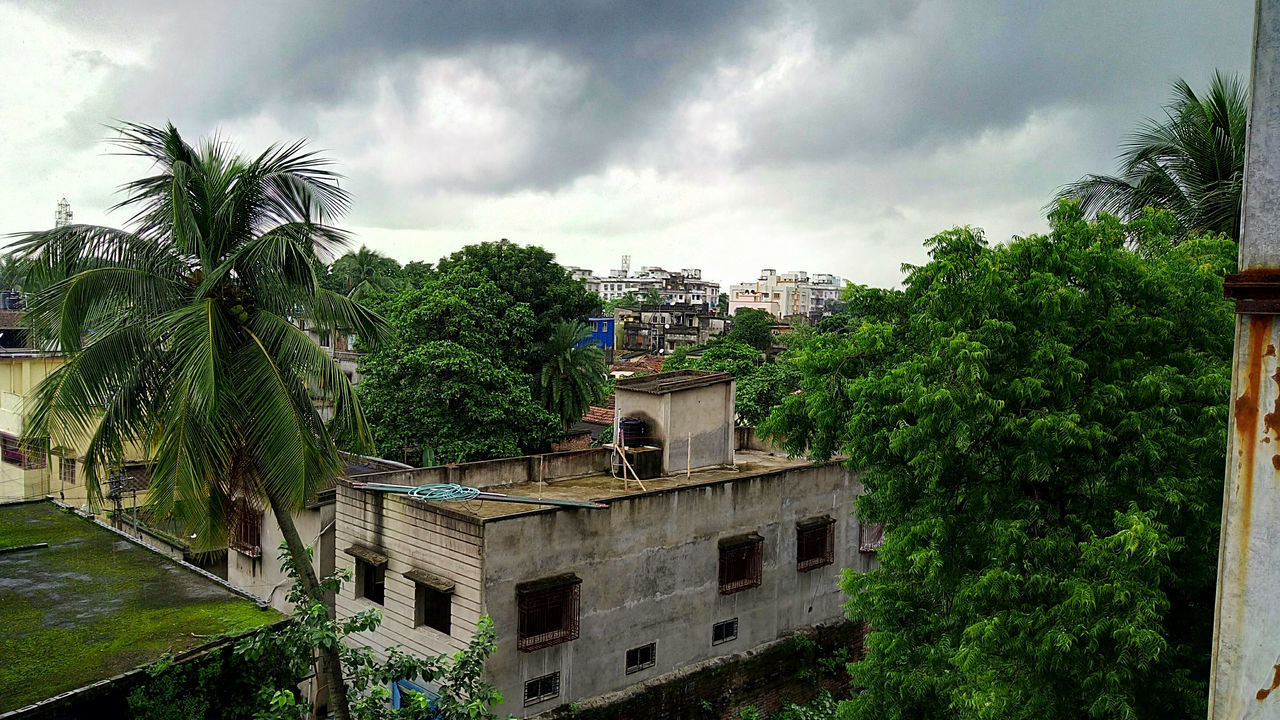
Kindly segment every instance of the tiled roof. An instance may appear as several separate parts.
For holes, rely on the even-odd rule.
[[[610,396],[607,406],[603,407],[591,406],[582,418],[582,422],[601,425],[612,425],[615,417],[615,396]]]

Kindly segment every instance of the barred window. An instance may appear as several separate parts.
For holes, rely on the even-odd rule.
[[[716,645],[728,642],[736,639],[738,635],[738,618],[732,618],[732,619],[720,622],[713,625],[713,632],[712,645]]]
[[[649,643],[649,644],[627,650],[626,653],[626,674],[631,674],[653,666],[656,659],[656,643]]]
[[[579,634],[580,579],[570,574],[517,585],[518,611],[518,649],[524,653],[575,640]]]
[[[797,526],[797,571],[805,572],[834,563],[834,520],[827,516],[802,521]]]
[[[64,457],[60,459],[59,468],[59,476],[62,483],[68,485],[74,485],[76,481],[76,459]]]
[[[860,536],[859,550],[863,553],[876,553],[883,543],[884,531],[885,527],[883,523],[861,523],[859,532]]]
[[[720,551],[719,560],[719,593],[724,594],[731,594],[759,586],[762,580],[763,538],[756,533],[724,539],[719,542]]]
[[[256,558],[261,556],[261,538],[263,513],[246,500],[242,498],[236,500],[233,507],[230,537],[227,542],[229,547],[243,554]]]
[[[532,705],[558,696],[560,692],[560,672],[556,672],[528,680],[525,684],[525,691],[524,706]]]

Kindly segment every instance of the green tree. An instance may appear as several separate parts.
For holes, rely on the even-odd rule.
[[[663,298],[659,290],[654,287],[647,287],[643,296],[643,303],[651,305],[659,305],[663,304]]]
[[[596,306],[596,297],[590,293],[561,266],[555,262],[554,255],[537,246],[524,247],[504,239],[496,243],[491,242],[468,246],[439,261],[436,269],[444,275],[463,268],[484,276],[514,302],[527,304],[534,319],[532,336],[537,344],[551,337],[553,328],[558,322],[581,320],[587,317]],[[533,375],[539,371],[546,359],[545,350],[538,346],[525,346],[518,362],[511,364],[516,370]]]
[[[335,436],[359,451],[371,445],[360,404],[337,363],[299,329],[293,319],[302,316],[322,330],[352,329],[371,342],[382,336],[382,320],[341,295],[318,287],[314,264],[318,252],[342,246],[347,235],[328,223],[347,209],[349,199],[325,161],[296,144],[272,147],[252,159],[233,154],[228,144],[209,139],[197,149],[187,144],[171,124],[164,129],[129,123],[119,127],[123,151],[153,161],[156,173],[125,185],[126,199],[118,206],[134,213],[128,230],[76,224],[21,236],[13,247],[40,291],[31,296],[26,315],[35,337],[58,346],[67,361],[34,389],[27,407],[24,435],[75,448],[87,439],[82,469],[93,502],[100,500],[99,484],[129,446],[147,449],[153,475],[147,501],[157,517],[172,517],[208,545],[222,541],[234,497],[248,495],[267,503],[280,526],[292,558],[301,560],[300,582],[307,595],[319,602],[324,595],[290,514],[342,471]],[[347,718],[346,694],[336,649],[322,651],[325,683],[332,689],[334,715]],[[328,427],[318,417],[311,397],[327,399],[335,414]]]
[[[718,295],[717,303],[717,307],[719,314],[728,316],[729,312],[729,296],[725,292]]]
[[[609,384],[603,350],[598,345],[587,342],[591,335],[590,329],[582,322],[563,322],[556,325],[547,348],[548,360],[541,370],[538,380],[539,399],[546,410],[560,419],[561,425],[565,429],[582,418],[587,409],[604,398]]]
[[[866,659],[849,667],[862,691],[843,708],[850,718],[1131,718],[1194,717],[1205,713],[1234,310],[1222,297],[1222,279],[1234,266],[1235,245],[1223,235],[1180,240],[1169,214],[1149,215],[1127,225],[1108,215],[1090,224],[1077,207],[1064,203],[1050,216],[1052,231],[990,248],[974,229],[955,229],[929,240],[931,263],[908,269],[901,302],[845,335],[817,335],[793,350],[802,378],[802,393],[788,397],[763,427],[793,452],[824,458],[845,452],[867,488],[856,508],[863,521],[887,523],[877,571],[844,575],[850,617],[870,622]]]
[[[729,334],[728,339],[751,346],[762,352],[766,352],[770,350],[774,341],[772,329],[774,318],[766,311],[749,308],[739,308],[733,319],[733,328]]]
[[[1057,197],[1078,199],[1087,213],[1108,212],[1130,219],[1139,218],[1147,207],[1165,208],[1173,212],[1185,230],[1223,233],[1237,240],[1239,235],[1249,91],[1238,78],[1215,72],[1206,95],[1200,97],[1183,79],[1173,83],[1174,100],[1166,107],[1164,120],[1147,120],[1123,143],[1119,175],[1089,175],[1063,188]]]
[[[357,251],[347,253],[336,259],[330,267],[326,283],[330,288],[341,292],[354,299],[358,299],[373,289],[388,290],[393,289],[401,273],[400,263],[362,245]]]
[[[359,393],[367,413],[373,436],[384,455],[396,459],[417,458],[427,449],[445,461],[465,461],[517,455],[543,448],[556,434],[557,420],[533,399],[533,377],[519,369],[534,340],[537,324],[527,303],[517,302],[484,275],[464,266],[431,274],[423,285],[386,296],[381,306],[393,331],[393,340],[362,359]]]

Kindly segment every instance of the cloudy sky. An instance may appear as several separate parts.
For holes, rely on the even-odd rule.
[[[345,223],[366,244],[402,261],[435,259],[468,243],[506,238],[551,249],[563,263],[606,272],[627,252],[635,266],[696,267],[725,283],[753,279],[761,267],[829,272],[872,286],[897,283],[900,264],[923,259],[922,240],[954,224],[980,226],[996,241],[1045,229],[1042,208],[1057,187],[1089,171],[1110,171],[1119,140],[1143,116],[1158,115],[1177,76],[1203,88],[1214,67],[1247,75],[1253,4],[1250,0],[1073,0],[1069,2],[898,1],[516,0],[509,2],[156,2],[14,3],[0,2],[0,234],[49,227],[58,198],[68,197],[79,222],[119,224],[124,213],[107,214],[118,186],[146,169],[104,145],[112,119],[175,124],[191,140],[216,132],[248,153],[300,136],[338,161],[356,201]]]

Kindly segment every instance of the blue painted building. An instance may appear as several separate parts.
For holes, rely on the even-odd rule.
[[[611,317],[588,318],[587,324],[591,331],[590,337],[582,341],[579,346],[595,343],[606,351],[606,355],[610,355],[614,347],[615,329],[615,319]]]

